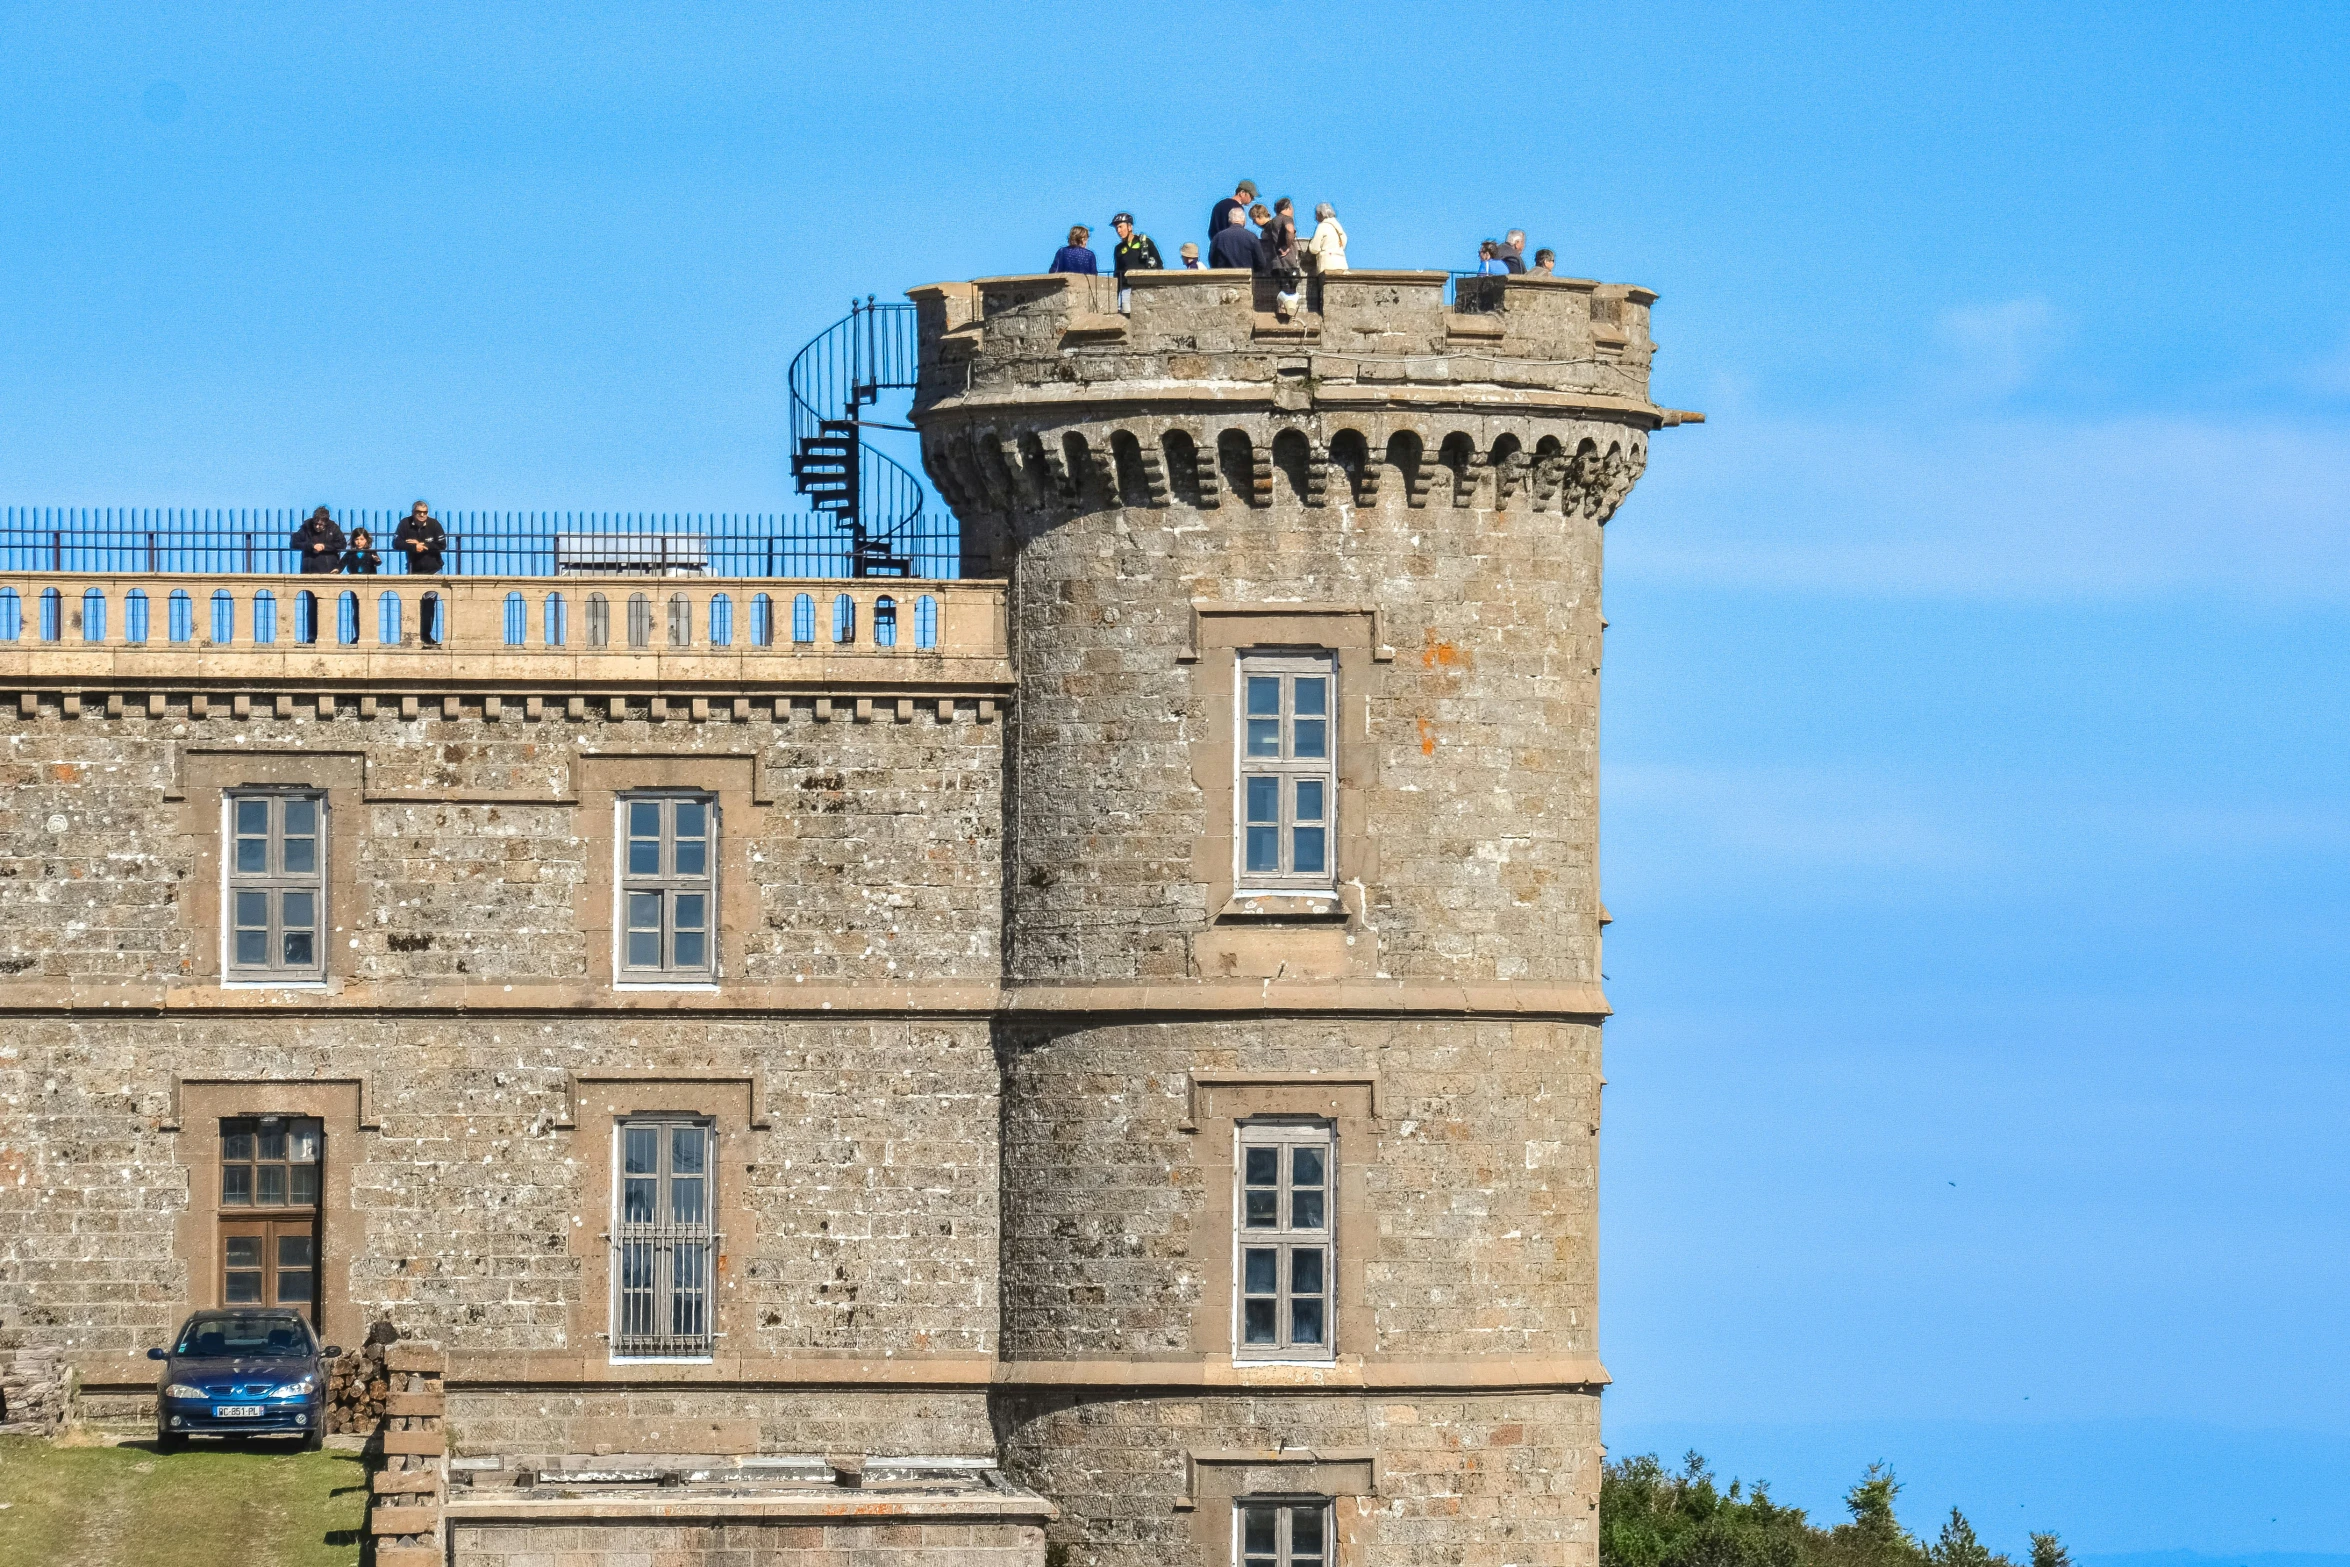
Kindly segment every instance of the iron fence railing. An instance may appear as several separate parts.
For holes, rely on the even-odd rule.
[[[519,576],[606,575],[839,578],[857,575],[853,538],[822,514],[762,514],[453,511],[437,513],[446,533],[444,574]],[[301,509],[26,508],[0,510],[0,571],[295,574],[300,562],[290,537],[309,513]],[[909,560],[912,577],[950,579],[960,575],[960,535],[952,515],[921,513],[892,540],[895,551]],[[367,528],[384,574],[405,574],[406,562],[391,545],[402,511],[329,510],[347,537],[357,528]]]

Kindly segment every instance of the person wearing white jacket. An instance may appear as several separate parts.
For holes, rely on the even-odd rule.
[[[1316,226],[1305,246],[1313,269],[1319,274],[1348,269],[1346,255],[1347,235],[1337,219],[1332,204],[1322,203],[1315,207]]]

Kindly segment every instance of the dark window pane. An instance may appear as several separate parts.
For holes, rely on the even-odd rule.
[[[296,1125],[288,1128],[288,1158],[298,1162],[313,1162],[318,1158],[319,1132],[315,1126]]]
[[[654,1173],[657,1169],[659,1145],[659,1130],[649,1126],[631,1126],[624,1130],[624,1172],[633,1175]]]
[[[681,839],[674,844],[675,874],[683,876],[698,876],[705,873],[707,862],[707,844],[704,839]]]
[[[1321,758],[1327,754],[1326,719],[1299,719],[1294,722],[1292,736],[1292,756],[1299,758]]]
[[[289,798],[283,804],[283,832],[289,836],[315,836],[317,829],[317,801],[312,798]]]
[[[705,1182],[699,1178],[674,1179],[671,1184],[671,1218],[679,1222],[696,1222],[702,1217]]]
[[[1272,1344],[1276,1342],[1275,1330],[1277,1301],[1267,1298],[1252,1298],[1244,1301],[1244,1342],[1250,1344]]]
[[[240,929],[264,929],[267,924],[267,894],[259,891],[240,891],[235,896],[235,924]]]
[[[1297,828],[1293,830],[1293,870],[1302,874],[1323,872],[1325,868],[1325,829],[1319,826]]]
[[[286,1187],[286,1167],[282,1165],[266,1164],[256,1167],[258,1181],[257,1202],[264,1206],[281,1206],[285,1203]]]
[[[675,901],[674,923],[677,929],[698,931],[705,928],[705,896],[698,894],[679,894]]]
[[[676,801],[674,835],[678,839],[698,839],[706,836],[707,802],[693,799]]]
[[[1294,1185],[1304,1187],[1324,1185],[1325,1150],[1314,1147],[1298,1147],[1292,1151],[1292,1180]]]
[[[1280,679],[1275,676],[1250,676],[1246,682],[1246,711],[1249,716],[1278,716],[1280,712]]]
[[[1292,1322],[1290,1343],[1298,1345],[1320,1345],[1323,1341],[1324,1304],[1319,1298],[1312,1300],[1295,1299],[1291,1303]]]
[[[650,800],[630,801],[629,810],[629,833],[631,837],[649,837],[658,838],[661,829],[660,816],[660,802]]]
[[[257,1269],[262,1265],[263,1251],[262,1237],[254,1235],[227,1236],[224,1241],[225,1266],[234,1269]]]
[[[643,1289],[652,1286],[654,1275],[654,1250],[650,1244],[638,1243],[622,1247],[623,1284],[625,1288]]]
[[[282,1127],[274,1129],[265,1128],[258,1134],[256,1157],[263,1161],[283,1161],[287,1156],[287,1136]]]
[[[224,1302],[228,1304],[262,1304],[262,1276],[260,1272],[231,1271],[225,1275]]]
[[[658,931],[632,931],[627,937],[626,966],[634,968],[660,968],[660,939]]]
[[[265,966],[268,960],[268,934],[265,930],[241,930],[237,932],[235,943],[235,962],[240,965]]]
[[[224,1206],[246,1206],[252,1203],[252,1169],[250,1165],[232,1165],[223,1167],[223,1186],[222,1201]]]
[[[299,931],[285,933],[283,965],[290,968],[307,968],[315,965],[314,946],[314,933],[309,931]]]
[[[1327,712],[1327,678],[1299,676],[1293,680],[1293,712],[1301,717],[1310,716],[1325,716]]]
[[[1289,1510],[1291,1521],[1291,1548],[1293,1557],[1323,1555],[1323,1509],[1317,1506],[1309,1507],[1294,1507]]]
[[[1245,1180],[1248,1185],[1276,1185],[1279,1177],[1279,1149],[1270,1147],[1250,1147],[1245,1150]]]
[[[307,1304],[312,1298],[312,1273],[308,1270],[286,1270],[281,1268],[276,1277],[278,1304]]]
[[[1246,755],[1253,757],[1278,757],[1280,753],[1280,724],[1278,718],[1249,718],[1246,724]]]
[[[239,837],[236,842],[236,868],[239,873],[260,874],[267,872],[267,839],[257,837],[251,838]]]
[[[1246,835],[1246,867],[1249,871],[1275,872],[1279,871],[1279,827],[1248,827]]]
[[[277,1264],[280,1269],[309,1267],[313,1260],[313,1238],[306,1234],[280,1234],[277,1238]]]
[[[699,931],[681,931],[676,935],[675,944],[674,965],[680,969],[699,969],[706,966],[706,936]]]
[[[654,893],[631,893],[627,900],[627,927],[631,930],[658,930],[661,924],[660,897]]]
[[[1270,1506],[1251,1506],[1244,1508],[1242,1527],[1244,1552],[1252,1555],[1261,1554],[1271,1555],[1277,1551],[1277,1526],[1280,1509]]]
[[[268,800],[259,798],[242,798],[235,803],[235,830],[240,836],[251,835],[266,835],[268,828]]]
[[[1311,1230],[1323,1228],[1325,1220],[1325,1193],[1318,1191],[1294,1191],[1292,1199],[1292,1228]]]
[[[249,1129],[224,1133],[222,1154],[223,1160],[236,1161],[250,1161],[254,1155],[254,1135]]]
[[[316,871],[316,839],[311,837],[289,837],[284,840],[283,850],[284,870],[290,874],[308,874]]]
[[[648,1223],[653,1221],[656,1181],[649,1177],[632,1177],[623,1180],[623,1220],[634,1223]]]
[[[1279,821],[1280,780],[1275,777],[1255,776],[1246,780],[1247,822],[1254,824],[1273,824]]]
[[[1252,1190],[1245,1192],[1246,1206],[1246,1226],[1254,1228],[1269,1228],[1278,1226],[1278,1191]]]
[[[672,1172],[681,1175],[697,1175],[704,1172],[707,1135],[705,1129],[698,1127],[677,1127],[672,1129]]]
[[[1321,1295],[1324,1287],[1324,1264],[1325,1252],[1319,1247],[1291,1248],[1291,1288],[1294,1295]]]
[[[289,1173],[289,1204],[295,1206],[315,1206],[318,1198],[318,1170],[316,1164],[291,1166]]]
[[[1325,786],[1321,779],[1298,780],[1295,788],[1293,821],[1318,824],[1324,820],[1324,806]]]
[[[628,873],[632,875],[658,875],[660,871],[660,844],[658,839],[631,839],[628,848]]]
[[[281,923],[288,928],[307,929],[315,928],[315,893],[288,891],[282,894],[281,911]]]
[[[1278,1251],[1273,1248],[1253,1248],[1244,1248],[1244,1294],[1272,1294],[1278,1290],[1277,1273]]]

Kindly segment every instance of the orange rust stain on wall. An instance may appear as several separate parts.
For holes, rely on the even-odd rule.
[[[1421,748],[1424,755],[1432,756],[1437,746],[1435,731],[1425,718],[1416,718],[1415,722],[1419,733]]]

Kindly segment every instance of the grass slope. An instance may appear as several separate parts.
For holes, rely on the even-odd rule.
[[[55,1447],[37,1439],[0,1436],[0,1553],[0,1567],[276,1567],[356,1567],[368,1482],[357,1455],[330,1451],[306,1455],[279,1444],[230,1447],[205,1444],[164,1457],[147,1447]]]

